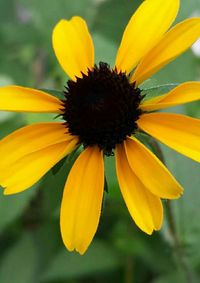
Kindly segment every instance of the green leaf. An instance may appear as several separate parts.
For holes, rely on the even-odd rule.
[[[119,187],[117,178],[116,174],[115,165],[115,158],[114,156],[106,157],[106,155],[104,160],[105,162],[105,174],[107,182],[108,191],[108,195],[106,197],[112,197],[118,200],[119,198],[121,201],[121,193]]]
[[[146,88],[142,89],[142,95],[146,95],[145,96],[144,100],[159,96],[167,93],[178,85],[179,84],[164,84],[166,85],[161,85],[152,87],[150,88]]]
[[[75,253],[70,253],[63,248],[54,258],[50,265],[49,265],[42,278],[42,282],[46,282],[56,280],[66,280],[72,278],[78,278],[90,275],[109,271],[114,270],[120,266],[121,262],[119,256],[108,246],[102,242],[97,241],[92,244],[87,252],[84,256],[80,256],[79,254]]]
[[[48,269],[49,265],[52,260],[54,260],[55,256],[60,249],[60,247],[64,249],[60,234],[59,220],[57,219],[50,219],[45,218],[41,225],[38,225],[36,229],[34,229],[31,231],[35,242],[36,248],[38,252],[39,261],[39,266],[41,273],[40,275],[42,275],[44,271],[44,270]],[[40,282],[40,280],[37,281]]]
[[[71,153],[66,157],[64,158],[52,168],[52,172],[54,176],[55,175],[61,170],[59,169],[62,169],[64,165],[65,167],[70,169],[74,162],[81,152],[82,151],[82,147],[80,146],[78,147]]]
[[[52,170],[53,175],[56,175],[64,165],[66,161],[66,158],[68,157],[66,157],[64,158],[57,163],[51,170]]]
[[[3,190],[1,190],[0,197],[0,215],[2,215],[0,223],[0,232],[4,229],[19,217],[28,206],[32,198],[35,196],[36,192],[36,186],[35,186],[30,189],[26,191],[19,194],[7,196],[3,195]]]
[[[37,282],[37,272],[38,264],[37,251],[33,240],[30,234],[26,234],[6,252],[4,256],[1,260],[0,271],[0,282],[11,283],[33,283]]]

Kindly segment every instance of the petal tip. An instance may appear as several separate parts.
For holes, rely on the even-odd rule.
[[[85,253],[87,249],[76,248],[75,250],[79,253],[79,255],[83,256]]]
[[[143,233],[144,231],[147,235],[151,236],[153,234],[154,230],[153,228],[149,229],[143,230]]]
[[[170,198],[168,199],[177,199],[179,198],[183,195],[184,191],[184,190],[180,185],[176,190],[175,194]]]
[[[75,243],[68,241],[67,243],[65,239],[65,242],[63,238],[63,242],[66,248],[69,252],[76,252],[80,254],[81,256],[86,252],[87,248],[84,248],[79,245],[80,246],[73,244]]]
[[[65,241],[63,235],[62,238],[64,245],[69,252],[73,252],[75,249],[75,247],[73,243],[72,242],[66,241],[66,238]],[[61,234],[62,236],[62,233]]]
[[[162,225],[159,226],[161,227],[154,227],[154,231],[157,232],[160,230]]]

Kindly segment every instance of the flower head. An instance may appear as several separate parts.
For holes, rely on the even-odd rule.
[[[146,0],[140,6],[130,20],[124,32],[120,46],[117,53],[115,65],[112,69],[105,61],[95,65],[93,43],[85,21],[79,17],[74,17],[70,20],[61,20],[53,30],[53,47],[57,58],[61,66],[70,78],[67,84],[62,100],[52,96],[42,91],[18,86],[9,86],[0,88],[0,109],[7,111],[57,113],[63,118],[63,122],[43,123],[29,125],[14,132],[0,141],[0,183],[6,195],[23,191],[31,186],[37,181],[58,162],[80,145],[82,144],[84,149],[76,160],[68,176],[64,190],[60,216],[61,232],[64,243],[70,251],[75,250],[82,254],[86,251],[94,236],[98,226],[104,190],[104,155],[115,155],[117,176],[122,194],[128,209],[133,219],[140,229],[149,234],[161,227],[163,215],[163,211],[161,199],[176,199],[182,194],[183,190],[181,186],[157,157],[136,138],[136,133],[143,131],[163,143],[196,161],[200,162],[200,121],[183,115],[151,112],[153,111],[200,99],[200,82],[190,82],[179,85],[164,95],[148,100],[144,99],[144,95],[140,88],[140,84],[178,56],[192,45],[200,36],[200,18],[191,18],[176,25],[168,31],[176,16],[179,8],[179,0]]]

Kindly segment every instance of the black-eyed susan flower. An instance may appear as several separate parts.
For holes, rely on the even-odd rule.
[[[157,157],[138,140],[135,135],[138,131],[143,131],[179,152],[199,162],[200,158],[200,120],[191,118],[183,115],[163,113],[153,113],[157,110],[200,99],[200,82],[190,82],[179,85],[168,93],[152,99],[144,101],[139,85],[191,46],[200,37],[200,18],[194,18],[188,19],[176,25],[168,31],[176,16],[179,8],[179,0],[145,0],[132,17],[126,28],[117,55],[113,70],[105,63],[94,64],[94,49],[92,40],[85,22],[81,17],[74,17],[70,20],[61,20],[53,30],[53,47],[59,63],[70,78],[62,101],[42,91],[18,86],[9,86],[0,88],[0,109],[8,111],[31,112],[51,112],[60,114],[63,118],[63,122],[45,123],[30,125],[16,131],[0,141],[0,183],[6,195],[20,192],[30,187],[58,162],[75,149],[78,145],[82,144],[84,149],[75,162],[67,179],[62,200],[60,221],[61,225],[61,232],[64,243],[70,251],[75,250],[82,254],[86,251],[96,232],[100,216],[104,189],[104,155],[115,154],[117,175],[121,191],[131,216],[140,229],[149,234],[161,227],[163,215],[161,199],[176,199],[182,194],[183,189]]]

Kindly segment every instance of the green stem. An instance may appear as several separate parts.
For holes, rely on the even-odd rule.
[[[195,283],[196,281],[194,277],[193,273],[189,265],[188,264],[187,258],[184,250],[177,234],[176,227],[173,214],[173,210],[171,204],[171,203],[168,199],[166,202],[166,210],[168,225],[169,229],[169,233],[173,241],[173,243],[177,257],[179,264],[182,268],[185,273],[187,282],[190,283]]]
[[[191,283],[196,283],[197,281],[188,263],[186,255],[180,240],[177,233],[174,215],[172,207],[171,202],[172,201],[168,200],[166,202],[166,212],[168,227],[169,233],[171,237],[176,255],[178,260],[179,264],[186,276],[186,282]],[[156,151],[156,153],[159,158],[162,162],[164,164],[166,163],[165,160],[162,150],[159,144],[153,139],[151,139],[151,144],[154,148]]]
[[[132,256],[128,256],[126,260],[125,273],[125,278],[124,282],[127,283],[133,283],[134,281],[133,275],[134,273],[134,263],[133,258]]]

